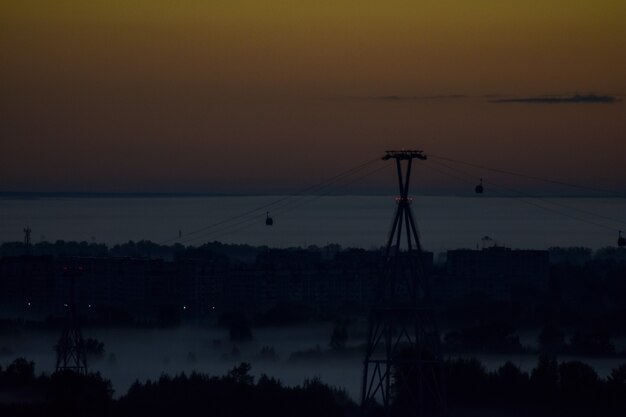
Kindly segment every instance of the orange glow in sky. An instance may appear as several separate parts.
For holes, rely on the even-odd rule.
[[[622,0],[516,0],[496,2],[484,0],[380,1],[319,0],[315,1],[241,0],[217,1],[115,0],[99,2],[23,0],[0,4],[0,191],[25,190],[128,191],[262,191],[311,183],[376,156],[388,147],[417,147],[433,153],[555,178],[626,189],[626,41],[626,3]],[[527,97],[591,93],[615,97],[615,103],[533,104],[491,102],[494,97]],[[379,96],[398,96],[407,100],[379,100]]]

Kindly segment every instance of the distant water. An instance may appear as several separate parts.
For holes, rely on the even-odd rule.
[[[161,242],[171,239],[171,243],[178,241],[178,231],[183,231],[181,243],[195,245],[214,240],[231,243],[242,243],[280,247],[334,244],[367,248],[384,245],[395,207],[394,197],[378,196],[331,196],[288,199],[268,209],[275,220],[272,227],[265,226],[265,209],[191,235],[189,233],[250,211],[282,198],[284,196],[238,196],[233,197],[67,197],[21,198],[10,197],[0,198],[0,242],[23,240],[22,228],[27,225],[33,230],[33,241],[73,240],[101,242],[112,244],[145,239]],[[437,252],[450,248],[474,248],[483,236],[490,236],[500,244],[515,248],[547,248],[551,246],[584,246],[595,248],[616,244],[618,228],[626,230],[626,198],[545,198],[541,200],[524,200],[512,198],[427,196],[414,198],[413,205],[424,248]],[[549,207],[550,211],[541,209],[531,204]]]

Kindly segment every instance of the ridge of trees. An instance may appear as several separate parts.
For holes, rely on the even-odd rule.
[[[284,386],[279,380],[263,375],[256,380],[251,374],[251,366],[245,362],[236,366],[223,376],[215,376],[194,372],[188,375],[182,373],[174,376],[164,375],[157,379],[134,383],[124,395],[114,400],[110,382],[97,373],[82,375],[66,371],[36,376],[33,362],[19,357],[4,369],[0,368],[0,415],[15,416],[123,416],[150,415],[155,417],[176,415],[195,416],[208,415],[237,417],[258,414],[277,416],[323,416],[351,417],[359,414],[359,407],[343,390],[328,386],[318,379],[310,379],[295,387]],[[626,415],[626,363],[614,369],[607,378],[600,378],[592,367],[579,361],[559,362],[554,355],[542,355],[532,372],[525,372],[511,362],[507,362],[495,371],[488,371],[478,359],[458,358],[443,363],[450,414],[460,416],[482,414],[526,416],[575,417],[602,415],[609,417]],[[402,415],[402,399],[394,396],[395,414]]]

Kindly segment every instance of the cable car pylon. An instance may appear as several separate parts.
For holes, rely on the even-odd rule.
[[[369,314],[367,347],[364,362],[361,403],[363,415],[369,415],[376,404],[382,405],[385,416],[399,415],[406,416],[444,416],[446,407],[440,339],[431,303],[429,286],[423,265],[424,258],[415,220],[410,206],[411,200],[408,195],[412,164],[414,159],[425,160],[427,156],[421,151],[403,150],[399,151],[387,151],[382,160],[394,160],[396,164],[400,195],[396,198],[397,207],[384,254],[384,269],[378,280],[376,298]]]

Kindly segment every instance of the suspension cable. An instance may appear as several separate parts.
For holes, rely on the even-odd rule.
[[[179,241],[184,238],[188,239],[189,237],[216,227],[228,224],[236,220],[243,219],[252,215],[256,215],[260,211],[270,208],[294,198],[302,198],[303,194],[322,190],[345,178],[365,169],[375,163],[381,161],[381,158],[376,158],[339,173],[317,184],[312,185],[301,190],[275,200],[239,214],[227,218],[205,226],[179,236],[171,238],[159,243],[161,245],[175,241]],[[243,223],[242,221],[236,223],[237,225]]]

